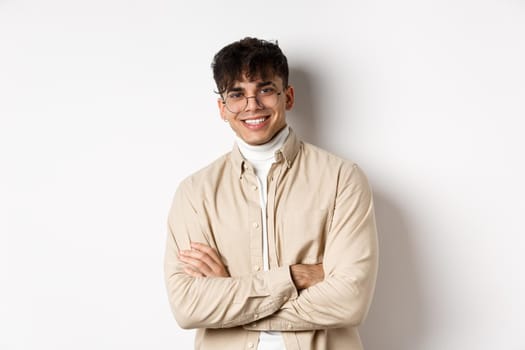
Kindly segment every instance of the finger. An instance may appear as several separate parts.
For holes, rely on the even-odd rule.
[[[189,255],[181,255],[179,258],[181,261],[188,265],[195,270],[206,276],[210,275],[214,272],[213,271],[207,263],[203,261],[198,258],[195,258]]]
[[[205,274],[208,277],[228,277],[229,275],[226,268],[220,259],[216,258],[220,261],[218,263],[211,257],[207,253],[194,249],[192,250],[184,250],[180,251],[180,256],[181,260],[184,258],[189,259],[193,259],[192,261],[188,260],[186,261],[194,266],[199,263],[198,260],[208,266],[199,266],[200,272]]]
[[[193,249],[191,250],[182,251],[183,256],[189,257],[200,260],[205,263],[209,266],[211,267],[212,265],[216,264],[216,261],[207,253],[199,250]]]
[[[194,249],[207,254],[208,255],[218,264],[222,265],[223,264],[216,250],[207,245],[201,243],[195,242],[191,242],[191,247]]]
[[[202,250],[193,249],[189,252],[189,256],[191,256],[200,260],[207,264],[212,271],[217,275],[223,276],[226,269],[224,265],[220,259],[215,251],[207,246],[203,245],[197,247]]]
[[[203,274],[198,271],[195,270],[189,267],[184,267],[184,272],[188,275],[192,277],[206,277]]]
[[[203,244],[196,244],[191,247],[206,255],[210,260],[206,260],[206,262],[213,271],[216,277],[228,277],[229,275],[227,269],[222,260],[219,256],[216,250],[210,247]]]
[[[200,243],[196,242],[191,242],[191,246],[192,248],[208,255],[218,264],[222,264],[222,262],[216,250],[205,244]]]

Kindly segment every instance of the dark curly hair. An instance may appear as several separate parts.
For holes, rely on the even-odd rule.
[[[241,81],[245,75],[248,79],[266,79],[275,76],[282,78],[284,88],[288,87],[288,78],[289,72],[287,59],[277,44],[268,41],[249,37],[247,37],[228,45],[223,48],[215,55],[211,66],[219,95],[233,87],[235,81]]]

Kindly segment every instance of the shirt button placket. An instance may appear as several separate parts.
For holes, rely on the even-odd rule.
[[[261,251],[261,246],[262,242],[260,216],[261,216],[260,201],[260,195],[259,191],[260,189],[258,181],[254,174],[246,178],[245,185],[251,199],[250,202],[251,203],[250,208],[249,220],[248,222],[250,227],[250,253],[251,267],[252,271],[256,273],[262,270],[263,263]]]

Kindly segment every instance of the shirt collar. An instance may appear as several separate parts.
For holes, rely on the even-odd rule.
[[[294,131],[289,126],[289,132],[288,136],[285,141],[283,146],[275,153],[276,163],[280,163],[284,161],[287,167],[290,168],[292,165],[300,149],[301,145],[301,141],[297,137]],[[230,157],[233,167],[238,174],[240,178],[241,178],[245,170],[253,168],[251,166],[242,155],[238,146],[237,143],[235,143]]]

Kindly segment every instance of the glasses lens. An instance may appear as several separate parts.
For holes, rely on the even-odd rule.
[[[268,108],[270,108],[274,107],[277,103],[279,95],[275,90],[271,90],[271,91],[265,93],[261,93],[258,97],[258,99],[262,105]]]
[[[260,107],[267,108],[272,108],[277,104],[280,93],[272,89],[264,89],[255,96],[246,97],[243,94],[237,93],[226,94],[225,103],[228,110],[233,113],[239,113],[243,111],[247,108],[248,104],[248,99],[253,98]]]
[[[225,100],[226,107],[233,113],[238,113],[242,111],[246,108],[247,104],[247,99],[243,95],[239,96],[231,95],[233,96],[227,96]]]

